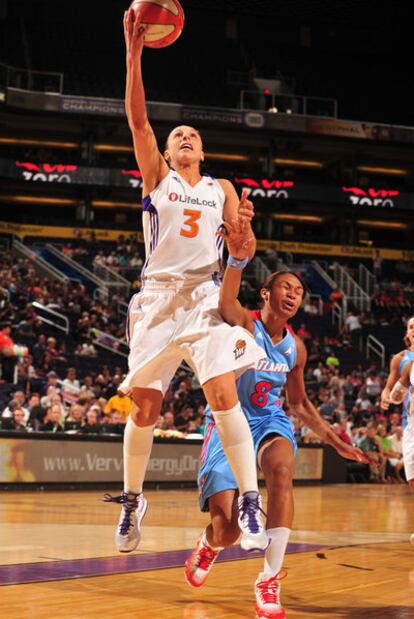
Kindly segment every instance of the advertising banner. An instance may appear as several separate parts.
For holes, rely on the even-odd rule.
[[[306,184],[280,178],[260,178],[240,175],[233,177],[232,181],[239,190],[247,189],[249,198],[270,201],[283,201],[296,200],[312,203],[341,205],[355,207],[362,209],[367,207],[382,208],[389,208],[414,209],[414,193],[402,193],[396,189],[383,188],[379,186],[374,187],[342,186],[328,186],[312,184]],[[88,167],[64,164],[36,163],[32,161],[16,161],[0,159],[0,177],[9,178],[34,183],[52,183],[130,188],[136,190],[142,190],[143,181],[141,172],[137,169],[112,169]]]
[[[58,440],[0,437],[0,483],[81,483],[98,482],[102,483],[121,482],[123,475],[122,442],[107,442],[92,440]],[[201,441],[170,442],[166,440],[154,443],[146,477],[148,482],[196,482],[201,448]],[[299,449],[297,453],[294,479],[299,480],[322,480],[323,456],[323,449],[316,448]]]

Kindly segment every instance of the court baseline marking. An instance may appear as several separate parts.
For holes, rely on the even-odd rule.
[[[190,556],[192,550],[187,550],[170,551],[147,554],[136,554],[124,556],[91,558],[83,559],[29,563],[0,566],[0,586],[93,577],[133,572],[140,572],[154,570],[183,567],[186,559]],[[264,553],[247,553],[238,546],[233,546],[223,550],[216,561],[220,562],[252,559],[260,557]],[[286,554],[317,551],[328,547],[327,545],[321,545],[301,543],[289,543]]]

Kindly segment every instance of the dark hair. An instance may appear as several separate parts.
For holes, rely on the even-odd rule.
[[[275,282],[280,276],[289,274],[297,278],[304,290],[303,295],[303,299],[305,298],[306,294],[311,293],[311,289],[307,283],[303,278],[300,273],[295,272],[290,270],[282,270],[270,274],[266,279],[261,286],[261,289],[271,290]]]

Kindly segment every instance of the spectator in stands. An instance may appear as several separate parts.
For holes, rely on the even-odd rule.
[[[340,361],[336,354],[332,349],[328,354],[325,363],[327,367],[339,367],[340,365]]]
[[[311,340],[312,336],[311,332],[308,329],[305,323],[302,323],[297,331],[297,335],[304,341],[305,345],[308,345],[308,342]]]
[[[343,441],[348,444],[352,445],[351,439],[347,432],[347,427],[346,422],[343,422],[339,423],[335,423],[331,426],[335,432],[341,439]]]
[[[360,339],[362,332],[362,326],[357,315],[355,311],[348,311],[346,319],[344,325],[343,333],[349,336],[351,343],[355,346],[359,345]]]
[[[8,405],[3,411],[1,415],[2,419],[12,418],[15,409],[19,408],[24,411],[25,417],[25,424],[29,421],[30,414],[29,410],[25,407],[25,399],[26,401],[25,395],[23,391],[17,391],[12,394],[11,400]]]
[[[98,409],[93,405],[86,413],[86,423],[82,426],[81,431],[82,434],[100,434],[102,431],[102,427],[99,423],[99,417],[98,419],[99,411],[99,407]]]
[[[322,380],[324,369],[323,363],[320,361],[319,360],[317,367],[313,370],[313,374],[315,377],[318,383],[320,383],[323,381]]]
[[[384,475],[385,469],[385,463],[386,461],[382,454],[382,448],[376,438],[377,434],[377,424],[371,421],[367,426],[366,434],[358,443],[358,447],[370,456],[370,465],[371,481],[385,481]]]
[[[115,412],[119,413],[121,416],[122,423],[126,423],[128,415],[130,414],[132,404],[132,400],[122,392],[119,393],[111,397],[108,401],[106,406],[104,410],[105,415],[110,415]]]
[[[19,358],[17,368],[17,382],[26,388],[28,384],[32,379],[36,377],[36,371],[32,363],[32,356],[30,355],[25,356],[27,357]]]
[[[40,395],[37,393],[32,393],[28,399],[29,419],[28,424],[35,430],[37,430],[39,426],[43,421],[46,411],[41,405],[40,400]]]
[[[77,430],[79,431],[82,427],[84,419],[84,410],[82,406],[78,404],[72,404],[69,413],[66,418],[64,424],[64,431],[72,431]]]
[[[61,421],[62,414],[60,404],[55,404],[47,409],[45,418],[44,419],[44,423],[39,426],[39,432],[51,432],[55,433],[64,431]]]
[[[342,306],[342,301],[344,296],[342,291],[340,290],[339,289],[336,283],[335,282],[332,286],[332,291],[329,297],[330,305],[331,308],[335,303],[341,306]]]
[[[397,480],[403,484],[404,481],[401,475],[401,472],[404,466],[402,454],[402,437],[403,433],[401,425],[391,425],[391,431],[389,435],[390,442],[392,454],[390,458],[390,462],[394,468]]]
[[[383,258],[381,257],[380,252],[379,250],[375,250],[374,253],[372,261],[373,263],[373,269],[374,275],[376,278],[377,282],[381,282],[382,272]]]
[[[386,424],[379,424],[377,427],[377,432],[376,439],[382,448],[382,453],[385,460],[385,465],[384,476],[386,481],[392,481],[392,479],[397,479],[396,472],[394,466],[396,463],[399,467],[399,472],[403,465],[402,458],[402,454],[393,451],[391,438],[387,434]]]
[[[322,397],[322,402],[318,409],[318,411],[323,418],[330,423],[333,421],[333,415],[335,408],[334,402],[331,402],[328,394],[324,394]]]
[[[7,419],[3,421],[1,426],[3,430],[8,430],[18,432],[28,432],[25,421],[26,415],[24,410],[18,406],[13,410],[12,419]]]
[[[383,385],[383,381],[380,376],[377,375],[375,371],[370,371],[367,376],[365,382],[365,391],[372,404],[376,403],[382,391]]]
[[[35,368],[39,367],[44,353],[46,350],[46,338],[45,334],[39,334],[37,338],[37,343],[33,347],[31,351]]]
[[[9,383],[14,383],[14,373],[17,360],[16,350],[14,342],[11,336],[11,324],[5,322],[0,330],[0,357],[1,377],[4,382]]]
[[[58,357],[59,355],[57,348],[57,340],[53,337],[49,337],[47,340],[46,344],[47,344],[46,348],[46,352],[53,358]]]
[[[163,416],[164,420],[163,429],[166,430],[177,430],[177,429],[174,422],[174,413],[170,410],[168,410],[164,412]]]
[[[130,265],[132,268],[141,269],[143,265],[143,261],[138,252],[135,252],[130,261]]]
[[[61,386],[61,390],[65,393],[71,395],[75,395],[79,394],[80,386],[79,381],[76,376],[76,368],[71,367],[67,370],[67,374],[66,378],[62,381]]]
[[[118,369],[120,368],[115,368],[115,372],[108,385],[105,392],[105,397],[110,398],[118,394],[118,390],[120,385],[122,381],[122,372]]]
[[[110,414],[108,423],[104,424],[103,429],[104,433],[108,434],[108,433],[112,434],[123,435],[125,428],[125,422],[121,413],[117,411],[114,411]]]
[[[194,409],[189,406],[184,406],[176,417],[175,420],[175,426],[178,430],[183,432],[187,431],[187,425],[192,419],[194,415]]]

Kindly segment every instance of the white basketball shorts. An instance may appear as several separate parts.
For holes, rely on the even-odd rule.
[[[127,320],[127,338],[130,348],[128,374],[119,389],[127,393],[134,387],[151,388],[165,393],[177,369],[183,360],[193,369],[202,385],[212,378],[231,371],[236,371],[236,377],[265,357],[265,353],[248,331],[238,326],[232,327],[223,321],[218,311],[219,287],[213,280],[192,285],[185,282],[147,282],[143,291],[134,296],[131,300]]]
[[[405,473],[407,481],[414,479],[414,424],[411,424],[404,429],[402,444],[404,465]]]

